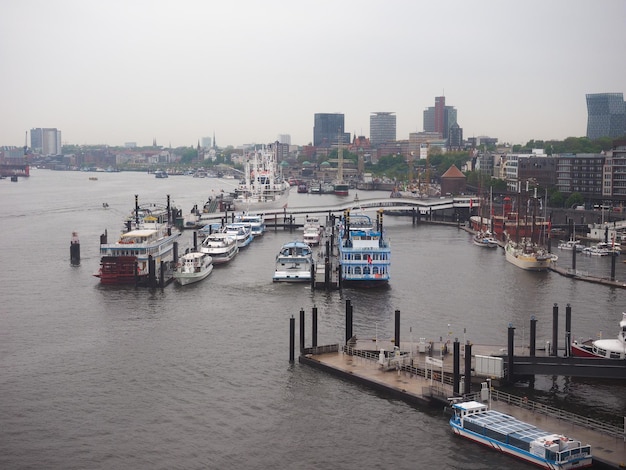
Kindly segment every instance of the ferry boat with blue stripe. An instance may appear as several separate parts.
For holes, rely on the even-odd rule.
[[[266,227],[263,216],[262,214],[252,214],[246,212],[239,214],[235,215],[234,221],[238,223],[246,223],[250,224],[251,230],[253,236],[260,236],[264,234]]]
[[[562,470],[588,468],[592,466],[591,447],[571,438],[542,430],[530,424],[521,421],[509,415],[489,409],[487,405],[476,401],[469,401],[451,405],[454,413],[449,423],[455,434],[479,443],[498,451],[515,457],[545,469]]]
[[[364,214],[351,215],[349,211],[345,212],[339,232],[339,257],[341,280],[342,285],[357,287],[372,287],[388,285],[390,277],[391,249],[389,241],[385,238],[383,228],[383,213],[381,209],[377,213],[375,227],[370,217]]]
[[[240,249],[249,246],[252,241],[253,241],[254,237],[252,233],[251,224],[242,222],[235,222],[226,224],[221,231],[235,238]]]

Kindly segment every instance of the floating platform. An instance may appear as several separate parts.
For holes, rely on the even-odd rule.
[[[429,378],[407,372],[401,369],[388,369],[375,360],[357,355],[346,354],[338,345],[315,348],[317,353],[311,353],[311,348],[299,356],[299,362],[390,395],[396,398],[412,404],[426,406],[440,406],[453,396],[452,386],[437,380],[434,374]],[[608,435],[604,432],[567,421],[549,412],[540,412],[539,405],[532,407],[529,402],[517,399],[521,406],[514,406],[511,402],[507,402],[503,395],[503,399],[491,401],[491,408],[543,429],[574,436],[591,445],[593,452],[594,468],[606,468],[615,469],[626,468],[626,435]],[[442,422],[446,427],[448,422]]]

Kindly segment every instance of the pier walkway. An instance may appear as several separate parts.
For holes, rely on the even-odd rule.
[[[390,369],[382,366],[373,358],[347,354],[336,345],[331,347],[318,348],[319,354],[300,354],[299,362],[319,369],[388,394],[411,404],[431,406],[444,406],[453,395],[452,385],[446,382],[442,376],[431,370],[429,379],[420,374],[419,369],[405,368]],[[626,435],[623,430],[612,426],[603,426],[602,423],[573,415],[561,413],[553,408],[498,392],[494,390],[491,399],[492,408],[534,425],[544,430],[566,435],[591,445],[595,468],[626,468]],[[406,372],[413,370],[417,373]]]

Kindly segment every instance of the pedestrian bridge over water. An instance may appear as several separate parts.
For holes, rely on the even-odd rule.
[[[416,210],[422,217],[446,210],[454,210],[459,209],[467,211],[473,207],[479,207],[480,199],[475,196],[461,196],[459,197],[448,197],[424,199],[416,198],[380,198],[362,199],[357,197],[338,204],[330,205],[319,205],[312,206],[275,209],[256,211],[251,207],[250,213],[261,212],[269,218],[281,216],[286,217],[304,214],[325,213],[341,213],[347,210],[354,211],[383,209],[389,211]],[[221,219],[225,214],[220,213],[202,215],[203,220]]]

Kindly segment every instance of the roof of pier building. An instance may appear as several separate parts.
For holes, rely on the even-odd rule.
[[[466,178],[464,174],[453,164],[441,177],[441,194],[457,194],[464,193],[466,189]]]

